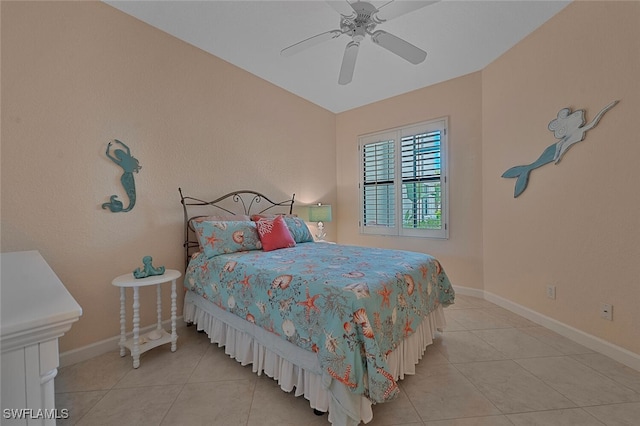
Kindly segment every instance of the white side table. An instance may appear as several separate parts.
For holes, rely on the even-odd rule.
[[[125,348],[129,349],[133,358],[133,368],[138,368],[140,364],[140,354],[161,345],[171,342],[171,351],[175,352],[177,348],[176,317],[176,279],[182,275],[178,270],[167,269],[164,274],[137,279],[130,273],[119,276],[112,281],[113,286],[120,287],[120,322],[121,334],[119,344],[121,357],[126,355]],[[157,328],[143,336],[139,335],[140,316],[139,311],[139,287],[157,285]],[[171,281],[171,334],[164,330],[161,323],[161,284]],[[127,287],[133,288],[133,337],[127,341],[125,327],[125,304]]]

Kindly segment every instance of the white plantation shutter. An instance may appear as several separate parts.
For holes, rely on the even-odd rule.
[[[359,147],[361,155],[361,216],[360,229],[362,233],[447,238],[448,233],[447,219],[446,160],[447,119],[442,119],[360,137]]]
[[[363,210],[362,223],[365,228],[379,228],[376,233],[393,233],[388,231],[396,228],[395,189],[395,140],[383,139],[362,145],[363,177],[362,184]]]
[[[396,222],[396,201],[395,165],[396,159],[395,134],[379,134],[374,137],[365,139],[365,143],[361,145],[362,163],[362,181],[361,185],[362,191],[362,227],[373,230],[377,234],[395,234]]]

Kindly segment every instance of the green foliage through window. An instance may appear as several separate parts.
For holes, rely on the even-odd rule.
[[[440,182],[434,184],[420,183],[405,184],[407,192],[403,191],[407,198],[403,197],[403,228],[428,229],[442,229],[441,190]]]

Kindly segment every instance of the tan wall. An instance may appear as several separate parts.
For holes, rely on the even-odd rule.
[[[2,36],[2,124],[1,175],[2,251],[39,249],[84,309],[83,317],[60,342],[63,351],[118,335],[118,295],[111,278],[139,266],[141,257],[148,254],[165,266],[182,270],[182,219],[177,186],[203,198],[245,186],[285,197],[294,191],[303,203],[318,201],[334,204],[334,221],[328,224],[328,238],[344,243],[425,251],[440,258],[455,285],[484,289],[640,354],[639,213],[640,209],[635,168],[640,148],[634,129],[639,103],[640,2],[575,2],[483,71],[336,115],[311,104],[101,3],[1,2]],[[449,241],[367,236],[358,234],[357,135],[445,116],[449,117],[451,231]],[[532,161],[555,139],[546,127],[561,108],[586,109],[588,119],[613,98],[622,100],[558,165],[548,165],[534,172],[529,187],[519,199],[513,199],[513,180],[499,177],[508,167]],[[118,168],[103,155],[108,141],[117,138],[126,142],[143,167],[136,177],[138,203],[132,212],[115,214],[99,209],[111,194],[121,194]],[[614,322],[601,321],[597,313],[601,302],[614,304]],[[545,298],[546,284],[557,285],[557,301]],[[153,323],[154,310],[143,311],[143,325]],[[142,306],[153,306],[153,293],[145,292]]]
[[[99,2],[2,2],[2,117],[1,176],[2,252],[38,249],[85,311],[82,318],[61,341],[62,352],[119,335],[119,295],[110,280],[141,265],[143,255],[153,255],[154,264],[182,270],[182,212],[177,189],[181,187],[194,196],[211,197],[236,189],[252,188],[283,199],[295,192],[297,200],[335,202],[335,115]],[[129,213],[111,213],[99,207],[114,193],[127,200],[120,184],[120,168],[105,157],[106,144],[114,138],[125,142],[143,167],[135,177],[138,199],[135,208]],[[153,288],[143,292],[142,326],[153,323],[155,312]],[[164,319],[169,317],[168,293],[165,289]]]
[[[539,29],[483,70],[483,180],[484,282],[486,290],[639,354],[640,348],[640,209],[638,166],[640,143],[636,127],[640,105],[640,2],[574,2]],[[605,105],[616,99],[621,100],[581,142],[573,146],[557,165],[549,164],[532,172],[528,187],[519,198],[513,199],[514,179],[500,178],[509,167],[534,162],[545,148],[557,140],[546,127],[561,108],[585,109],[588,122]],[[614,320],[610,322],[599,318],[600,303],[613,303]],[[544,288],[549,284],[557,285],[557,300],[547,300]]]
[[[481,125],[482,87],[481,74],[478,72],[339,114],[336,121],[338,203],[337,210],[338,226],[337,241],[342,243],[410,250],[429,253],[437,257],[442,263],[453,283],[462,286],[482,288],[482,226]],[[359,234],[359,177],[358,136],[368,133],[448,116],[450,215],[449,240],[365,235]]]

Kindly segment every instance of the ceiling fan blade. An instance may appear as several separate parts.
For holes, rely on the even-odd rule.
[[[371,36],[373,42],[410,62],[414,64],[418,64],[424,61],[427,55],[427,53],[421,49],[398,37],[382,30],[379,30],[374,32]]]
[[[345,17],[355,18],[356,14],[354,10],[351,5],[351,3],[346,0],[335,1],[335,0],[331,1],[327,0],[326,3],[335,10],[341,15]]]
[[[359,48],[359,42],[351,41],[346,46],[340,71],[338,82],[341,85],[346,85],[352,81],[353,74]]]
[[[314,46],[323,42],[337,37],[341,35],[343,31],[337,30],[332,30],[327,32],[319,34],[299,42],[290,46],[286,48],[281,51],[281,56],[287,57],[293,55],[302,51],[310,47]]]
[[[404,1],[392,0],[378,8],[378,12],[374,16],[375,21],[378,23],[388,21],[397,17],[424,7],[437,2],[439,0],[421,1]]]

